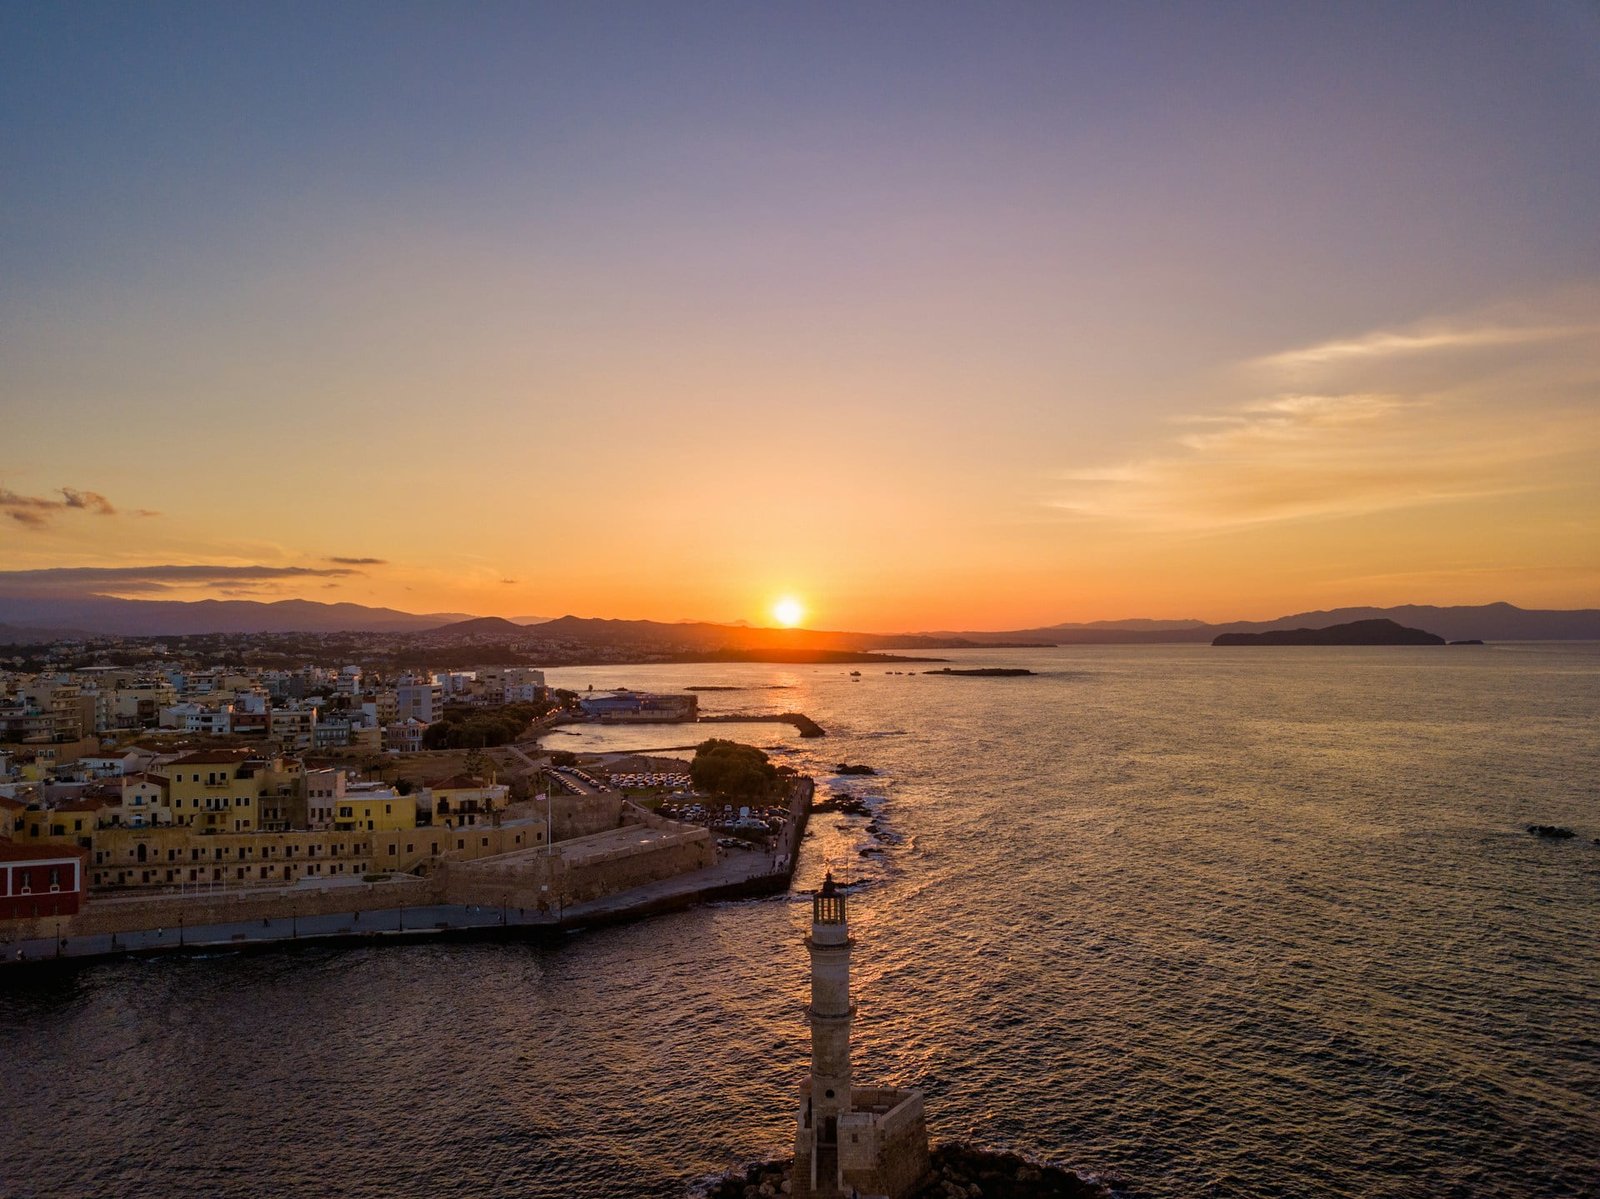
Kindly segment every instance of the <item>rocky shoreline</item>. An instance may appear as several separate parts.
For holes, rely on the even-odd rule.
[[[946,1143],[933,1148],[931,1175],[912,1199],[1113,1199],[1113,1190],[1097,1180],[1012,1152],[991,1151],[959,1143]],[[699,1194],[704,1199],[770,1199],[791,1193],[791,1158],[752,1164],[719,1178]]]

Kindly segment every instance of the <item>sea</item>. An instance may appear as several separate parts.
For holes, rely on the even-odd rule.
[[[855,939],[856,1081],[923,1087],[933,1137],[1022,1151],[1102,1179],[1124,1196],[1590,1197],[1600,1188],[1600,644],[1503,644],[1438,648],[1086,647],[941,652],[956,667],[1026,667],[1031,677],[928,676],[929,664],[612,666],[549,671],[555,686],[699,688],[707,713],[804,711],[828,731],[804,741],[785,725],[739,725],[738,734],[817,778],[819,792],[861,796],[868,815],[817,814],[790,896],[713,905],[535,943],[329,948],[123,961],[0,979],[0,1196],[681,1198],[731,1166],[788,1152],[807,1055],[807,890],[829,871],[846,884]],[[700,735],[672,726],[606,731],[604,749],[668,749]],[[1572,827],[1569,841],[1530,836],[1530,823]],[[872,766],[872,777],[839,775],[844,762]]]

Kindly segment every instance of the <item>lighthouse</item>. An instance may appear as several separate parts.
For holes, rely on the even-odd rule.
[[[921,1091],[889,1088],[856,1088],[852,1086],[851,1031],[856,1009],[851,997],[850,974],[853,940],[849,932],[845,894],[829,872],[813,898],[811,928],[805,942],[810,958],[810,1001],[806,1009],[811,1039],[810,1074],[802,1083],[791,1192],[803,1199],[829,1199],[854,1193],[899,1199],[915,1190],[930,1168]]]

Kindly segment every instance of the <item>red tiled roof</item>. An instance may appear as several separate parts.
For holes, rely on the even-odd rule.
[[[107,805],[107,799],[99,798],[85,795],[76,800],[57,805],[52,811],[59,812],[85,812],[98,811]],[[112,802],[120,802],[120,797],[111,797]]]
[[[79,847],[55,842],[44,842],[33,844],[21,844],[0,837],[0,861],[33,861],[48,862],[74,857],[87,861],[89,850]]]
[[[481,779],[470,776],[458,775],[433,784],[432,790],[480,789],[494,785]]]
[[[255,756],[258,751],[247,749],[199,751],[185,755],[170,764],[174,766],[197,765],[236,764]]]

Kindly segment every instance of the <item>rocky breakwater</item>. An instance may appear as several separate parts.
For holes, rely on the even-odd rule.
[[[1113,1199],[1114,1191],[1099,1181],[1058,1166],[1039,1162],[1016,1153],[990,1151],[958,1143],[947,1143],[933,1149],[930,1176],[909,1199]],[[791,1159],[753,1164],[718,1179],[703,1192],[704,1199],[766,1199],[791,1193]]]
[[[780,714],[738,713],[699,716],[699,723],[783,723],[792,725],[802,738],[817,738],[826,736],[826,731],[811,718],[802,713],[794,712],[785,712]]]

